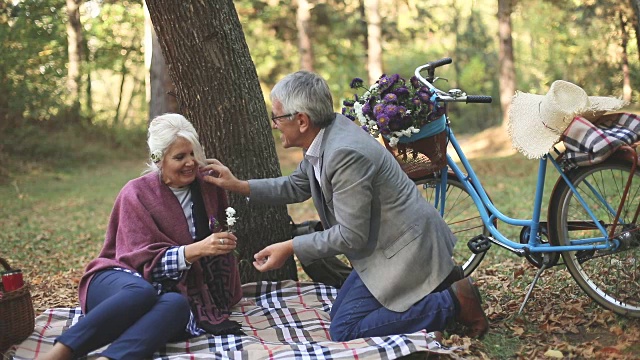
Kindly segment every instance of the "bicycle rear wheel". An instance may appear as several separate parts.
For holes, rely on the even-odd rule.
[[[467,244],[468,240],[480,234],[489,235],[489,231],[485,228],[477,208],[471,197],[455,174],[449,173],[447,179],[445,201],[445,206],[443,217],[458,240],[454,248],[453,258],[455,263],[462,266],[464,270],[465,276],[470,275],[479,265],[484,257],[485,253],[475,254],[468,248]],[[440,210],[440,204],[435,204],[436,200],[436,191],[439,187],[441,179],[438,177],[431,176],[413,180],[424,198]]]
[[[618,314],[640,318],[640,232],[638,228],[637,211],[640,201],[640,168],[634,175],[625,204],[620,215],[613,238],[618,238],[622,244],[617,250],[596,250],[562,252],[562,257],[569,272],[585,293],[602,306]],[[614,223],[616,212],[622,199],[624,189],[631,171],[631,164],[620,160],[611,160],[596,165],[574,169],[566,174],[597,219],[609,232]],[[550,239],[553,245],[568,245],[577,240],[602,237],[602,233],[566,183],[561,178],[552,193],[549,205],[549,221]]]

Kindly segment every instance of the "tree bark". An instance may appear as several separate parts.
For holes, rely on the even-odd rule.
[[[149,108],[148,119],[149,121],[158,116],[165,113],[181,113],[175,95],[175,87],[169,74],[168,67],[164,58],[161,47],[150,18],[145,4],[145,62],[148,71],[146,92]]]
[[[512,36],[511,17],[516,0],[498,0],[498,15],[499,39],[500,43],[499,52],[499,61],[500,73],[499,77],[500,91],[500,98],[502,113],[502,127],[506,129],[508,122],[508,114],[511,101],[516,89],[516,78]]]
[[[636,37],[635,35],[636,40],[637,48],[640,49],[640,0],[630,0],[630,3],[634,13],[633,26],[635,31]],[[640,51],[638,55],[640,59]]]
[[[624,18],[622,12],[619,12],[619,17],[621,33],[621,60],[622,64],[623,86],[623,100],[627,102],[631,101],[632,92],[630,78],[630,72],[627,49],[629,36],[626,28],[627,22]]]
[[[308,0],[298,0],[298,4],[296,16],[296,25],[298,33],[298,46],[300,57],[300,65],[301,69],[309,71],[314,71],[314,58],[310,30],[310,20],[311,16],[310,11],[310,5]]]
[[[80,114],[80,100],[81,78],[82,48],[83,38],[79,9],[81,0],[66,0],[67,14],[68,19],[66,27],[67,31],[68,47],[68,54],[69,62],[68,67],[67,88],[69,93],[71,104],[71,110],[70,115],[74,121],[78,121]]]
[[[375,83],[383,73],[382,66],[382,42],[381,19],[379,11],[379,0],[365,0],[365,12],[367,27],[367,67],[369,84]]]
[[[269,120],[254,64],[251,59],[241,26],[232,0],[208,0],[181,2],[170,0],[146,0],[150,16],[176,89],[177,100],[182,112],[196,127],[207,156],[218,159],[226,165],[241,179],[274,177],[281,175]],[[239,219],[237,233],[242,261],[240,265],[242,281],[297,279],[297,269],[292,257],[280,270],[259,274],[252,266],[253,254],[267,245],[292,238],[285,205],[277,206],[249,205],[244,197],[230,193],[231,206],[236,209]]]

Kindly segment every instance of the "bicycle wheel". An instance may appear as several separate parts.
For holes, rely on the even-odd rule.
[[[477,268],[484,257],[485,253],[475,254],[468,248],[467,243],[473,237],[481,234],[489,235],[488,231],[485,227],[476,206],[471,197],[455,174],[449,172],[446,186],[445,207],[443,218],[456,236],[458,240],[454,248],[453,258],[455,263],[462,266],[466,277],[470,274]],[[441,178],[431,176],[413,180],[424,198],[432,204],[439,210],[439,204],[435,204],[436,198],[436,189],[440,184]]]
[[[634,175],[625,204],[616,227],[614,238],[618,238],[622,244],[617,250],[607,250],[568,251],[561,254],[569,272],[585,293],[603,307],[621,315],[640,317],[640,240],[636,215],[640,200],[640,168]],[[597,219],[609,232],[615,219],[615,214],[621,202],[624,189],[630,174],[631,164],[618,160],[612,160],[592,166],[577,168],[566,174]],[[554,245],[568,245],[575,240],[602,237],[602,233],[565,182],[561,178],[552,193],[549,208],[549,221],[550,239]],[[601,199],[606,199],[606,205]]]

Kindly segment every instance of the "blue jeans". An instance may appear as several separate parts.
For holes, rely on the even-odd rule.
[[[416,332],[424,329],[429,332],[434,331],[443,331],[448,323],[456,316],[456,306],[451,294],[448,290],[427,295],[404,312],[397,312],[387,309],[380,304],[368,290],[354,269],[350,274],[341,288],[331,309],[330,315],[331,319],[330,332],[332,341],[347,341],[358,338],[402,334]]]
[[[158,296],[156,289],[147,281],[124,271],[112,270],[105,270],[95,274],[89,285],[86,302],[87,314],[76,324],[55,340],[73,349],[74,357],[79,357],[108,344],[112,344],[100,355],[113,359],[139,359],[151,357],[154,352],[169,341],[187,338],[186,326],[190,318],[190,307],[187,299],[178,293],[166,293]]]

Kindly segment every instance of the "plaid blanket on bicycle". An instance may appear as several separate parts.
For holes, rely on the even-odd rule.
[[[602,162],[617,149],[621,146],[627,144],[631,144],[638,141],[640,130],[640,116],[628,113],[616,113],[607,115],[601,117],[594,123],[580,116],[576,116],[565,131],[561,139],[564,142],[566,149],[564,156],[563,165],[569,167],[593,165]]]
[[[331,342],[329,335],[329,310],[338,290],[316,283],[304,283],[291,281],[250,283],[243,285],[244,298],[234,307],[231,319],[241,322],[246,336],[220,336],[204,335],[180,342],[170,343],[153,355],[155,359],[329,359],[396,359],[419,351],[448,355],[457,358],[456,349],[442,347],[425,331],[400,335],[358,339],[346,342]],[[56,337],[82,318],[80,308],[55,308],[46,311],[36,318],[35,332],[26,340],[8,351],[8,359],[33,359],[46,352],[51,348]],[[88,358],[95,358],[100,350],[90,353]]]

